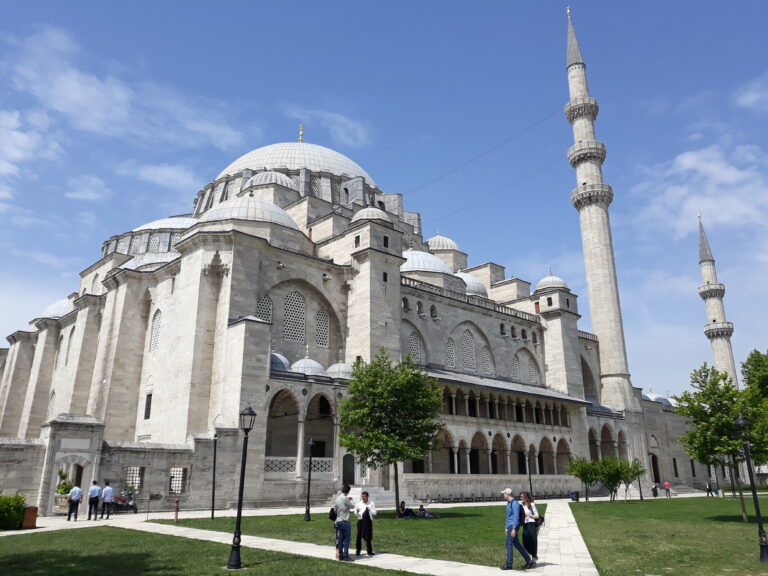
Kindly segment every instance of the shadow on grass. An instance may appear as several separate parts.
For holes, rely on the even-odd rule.
[[[102,576],[106,573],[118,573],[122,576],[129,576],[146,574],[148,567],[145,556],[137,553],[112,553],[106,559],[104,555],[77,553],[70,553],[66,551],[47,550],[40,553],[12,553],[4,556],[2,572],[3,576],[47,576],[51,575],[64,576]]]
[[[706,517],[706,519],[711,520],[718,522],[737,523],[744,524],[742,516],[740,515],[719,515]],[[755,518],[751,516],[748,516],[749,520],[748,524],[755,523]]]

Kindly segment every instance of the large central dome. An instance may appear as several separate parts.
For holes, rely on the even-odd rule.
[[[366,171],[351,159],[335,151],[325,147],[313,144],[293,142],[273,144],[256,149],[242,156],[233,162],[222,171],[217,178],[230,174],[236,174],[247,168],[257,171],[265,170],[298,170],[304,168],[317,172],[326,172],[336,175],[350,177],[364,177],[369,186],[377,188],[376,183]]]

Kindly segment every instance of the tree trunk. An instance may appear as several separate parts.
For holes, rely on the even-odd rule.
[[[588,502],[589,500],[589,485],[585,483],[584,485],[585,487],[585,502]]]
[[[741,486],[741,481],[737,485],[739,495],[740,503],[742,518],[744,523],[748,523],[749,521],[744,500],[743,492]],[[731,475],[733,479],[735,469],[737,464],[734,456],[731,456]]]
[[[394,469],[394,477],[396,505],[396,516],[400,516],[400,509],[399,504],[400,506],[399,484],[398,467],[397,462],[393,463]]]

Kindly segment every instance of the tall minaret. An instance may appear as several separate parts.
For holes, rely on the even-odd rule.
[[[707,316],[707,323],[704,327],[704,332],[711,343],[714,367],[721,372],[725,372],[731,376],[734,385],[738,387],[738,381],[730,338],[733,332],[733,324],[726,321],[723,299],[725,292],[724,284],[718,283],[715,262],[705,232],[700,213],[699,217],[699,264],[703,284],[699,287],[698,291],[705,304]]]
[[[579,212],[586,276],[593,332],[599,337],[601,375],[601,403],[619,410],[640,410],[632,390],[627,359],[608,208],[613,198],[612,187],[602,181],[602,166],[606,153],[605,144],[596,140],[594,124],[599,109],[597,101],[589,96],[585,67],[568,10],[567,70],[570,99],[565,108],[566,117],[572,125],[575,143],[568,151],[569,162],[576,172],[577,186],[571,193],[572,204]]]

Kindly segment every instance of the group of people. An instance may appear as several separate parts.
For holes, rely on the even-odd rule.
[[[524,569],[535,568],[538,562],[537,537],[538,522],[540,518],[532,497],[528,492],[522,492],[518,501],[510,488],[506,488],[501,493],[507,502],[505,530],[507,559],[505,564],[501,566],[502,570],[513,570],[513,557],[514,549],[517,549],[525,562]],[[523,543],[520,543],[520,536],[522,531]]]
[[[355,504],[349,496],[350,488],[346,483],[342,488],[342,492],[336,500],[335,505],[336,518],[334,522],[334,527],[336,531],[336,559],[342,561],[351,561],[349,550],[351,539],[352,528],[349,515],[353,512],[357,519],[356,546],[356,555],[360,557],[362,544],[365,540],[367,556],[375,556],[372,548],[373,530],[373,518],[377,514],[376,508],[367,491],[362,492],[360,501]]]
[[[98,516],[98,506],[101,499],[101,519],[104,519],[104,513],[109,518],[114,499],[113,490],[108,481],[105,481],[103,488],[99,486],[95,479],[88,491],[88,520],[96,520]],[[67,521],[70,521],[73,515],[76,522],[80,504],[84,497],[84,491],[80,488],[79,484],[76,484],[70,491],[67,498],[68,504],[68,508]]]

